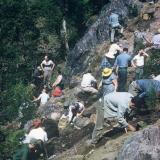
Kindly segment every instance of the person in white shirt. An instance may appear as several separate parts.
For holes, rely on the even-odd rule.
[[[83,113],[84,109],[85,109],[83,104],[82,103],[77,101],[77,102],[74,103],[69,106],[69,111],[68,115],[69,121],[71,124],[73,121],[73,124],[77,117],[80,117]]]
[[[115,58],[115,54],[116,55],[118,51],[121,52],[123,51],[123,48],[121,44],[118,44],[114,43],[110,45],[109,52],[106,54],[114,56],[112,57]]]
[[[40,94],[38,98],[37,98],[32,101],[35,102],[39,100],[40,100],[40,106],[41,106],[45,105],[49,98],[49,96],[46,92],[46,89],[43,89],[41,94]]]
[[[136,69],[135,73],[136,71],[135,78],[136,80],[144,78],[143,77],[143,71],[145,59],[145,57],[146,57],[150,56],[145,52],[143,51],[145,50],[141,49],[136,56],[132,59],[131,63],[134,68],[136,68]]]
[[[24,141],[22,142],[25,143],[31,143],[29,142],[33,139],[40,140],[44,142],[46,142],[48,139],[46,131],[42,128],[41,120],[34,120],[33,123],[34,128],[30,130],[29,134],[26,134],[26,137]]]
[[[53,68],[54,70],[55,65],[52,60],[49,60],[48,56],[45,56],[44,59],[41,64],[41,67],[44,73],[44,84],[47,84],[45,83],[50,82],[52,74]]]
[[[81,87],[83,91],[92,93],[95,94],[93,93],[98,93],[98,90],[91,85],[96,83],[96,79],[92,76],[90,69],[86,74],[84,74],[82,78]]]

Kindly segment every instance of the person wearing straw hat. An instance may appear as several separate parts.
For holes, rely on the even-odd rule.
[[[106,69],[103,69],[102,74],[102,79],[100,83],[98,88],[101,88],[102,86],[103,96],[103,97],[107,94],[113,92],[117,90],[118,83],[117,81],[117,77],[114,73],[112,69],[108,68],[104,68]]]

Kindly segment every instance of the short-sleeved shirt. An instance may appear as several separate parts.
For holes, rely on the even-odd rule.
[[[52,69],[52,67],[54,64],[52,60],[46,61],[47,60],[43,60],[42,63],[44,70],[48,71]]]
[[[40,94],[39,98],[40,98],[41,105],[43,105],[48,101],[49,97],[49,95],[48,94],[44,92],[45,93]]]
[[[112,13],[109,18],[109,23],[112,27],[116,27],[120,25],[119,22],[119,15],[118,14]]]
[[[115,87],[112,81],[117,79],[117,77],[113,72],[108,78],[104,78],[103,77],[102,82],[103,96],[105,96],[105,95],[110,93],[114,91],[115,91]]]
[[[115,66],[122,68],[120,67],[124,68],[122,67],[128,67],[128,65],[131,59],[131,56],[126,52],[125,52],[121,53],[121,54],[117,56],[114,66],[117,67]]]
[[[124,117],[125,113],[130,113],[131,111],[130,106],[129,108],[129,104],[133,96],[133,95],[127,92],[114,92],[107,94],[104,98],[104,118],[116,118],[120,124],[124,127],[127,127],[128,123],[126,121]]]
[[[96,79],[90,74],[92,73],[88,73],[84,74],[82,79],[81,86],[82,87],[91,87],[91,83],[92,81],[96,81]]]
[[[135,61],[136,66],[140,67],[143,66],[144,66],[144,56],[137,55],[131,60],[134,61]]]

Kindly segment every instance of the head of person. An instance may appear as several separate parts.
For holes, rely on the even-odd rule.
[[[60,76],[62,73],[60,69],[58,69],[57,72]]]
[[[44,57],[45,61],[49,61],[48,55],[47,55]]]
[[[45,87],[42,91],[42,93],[46,93],[47,92]]]
[[[123,50],[123,52],[128,52],[128,47],[124,47]]]
[[[38,128],[42,126],[42,123],[40,119],[35,119],[35,121],[34,119],[32,123],[34,127],[34,128]]]
[[[88,69],[86,73],[92,73],[91,69]]]
[[[40,66],[37,67],[37,68],[40,72],[42,70]]]
[[[141,57],[142,56],[144,55],[144,50],[142,49],[140,49],[138,53]]]
[[[137,96],[133,97],[132,97],[130,102],[129,105],[130,109],[135,109],[139,106],[140,102],[140,98]]]
[[[112,69],[110,68],[104,68],[102,72],[102,77],[105,78],[109,77],[112,73]]]

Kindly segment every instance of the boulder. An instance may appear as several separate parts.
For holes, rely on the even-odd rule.
[[[118,155],[118,156],[117,160],[156,160],[160,159],[160,123],[157,124],[153,126],[150,126],[141,131],[137,132],[134,136],[128,139],[124,144]]]

